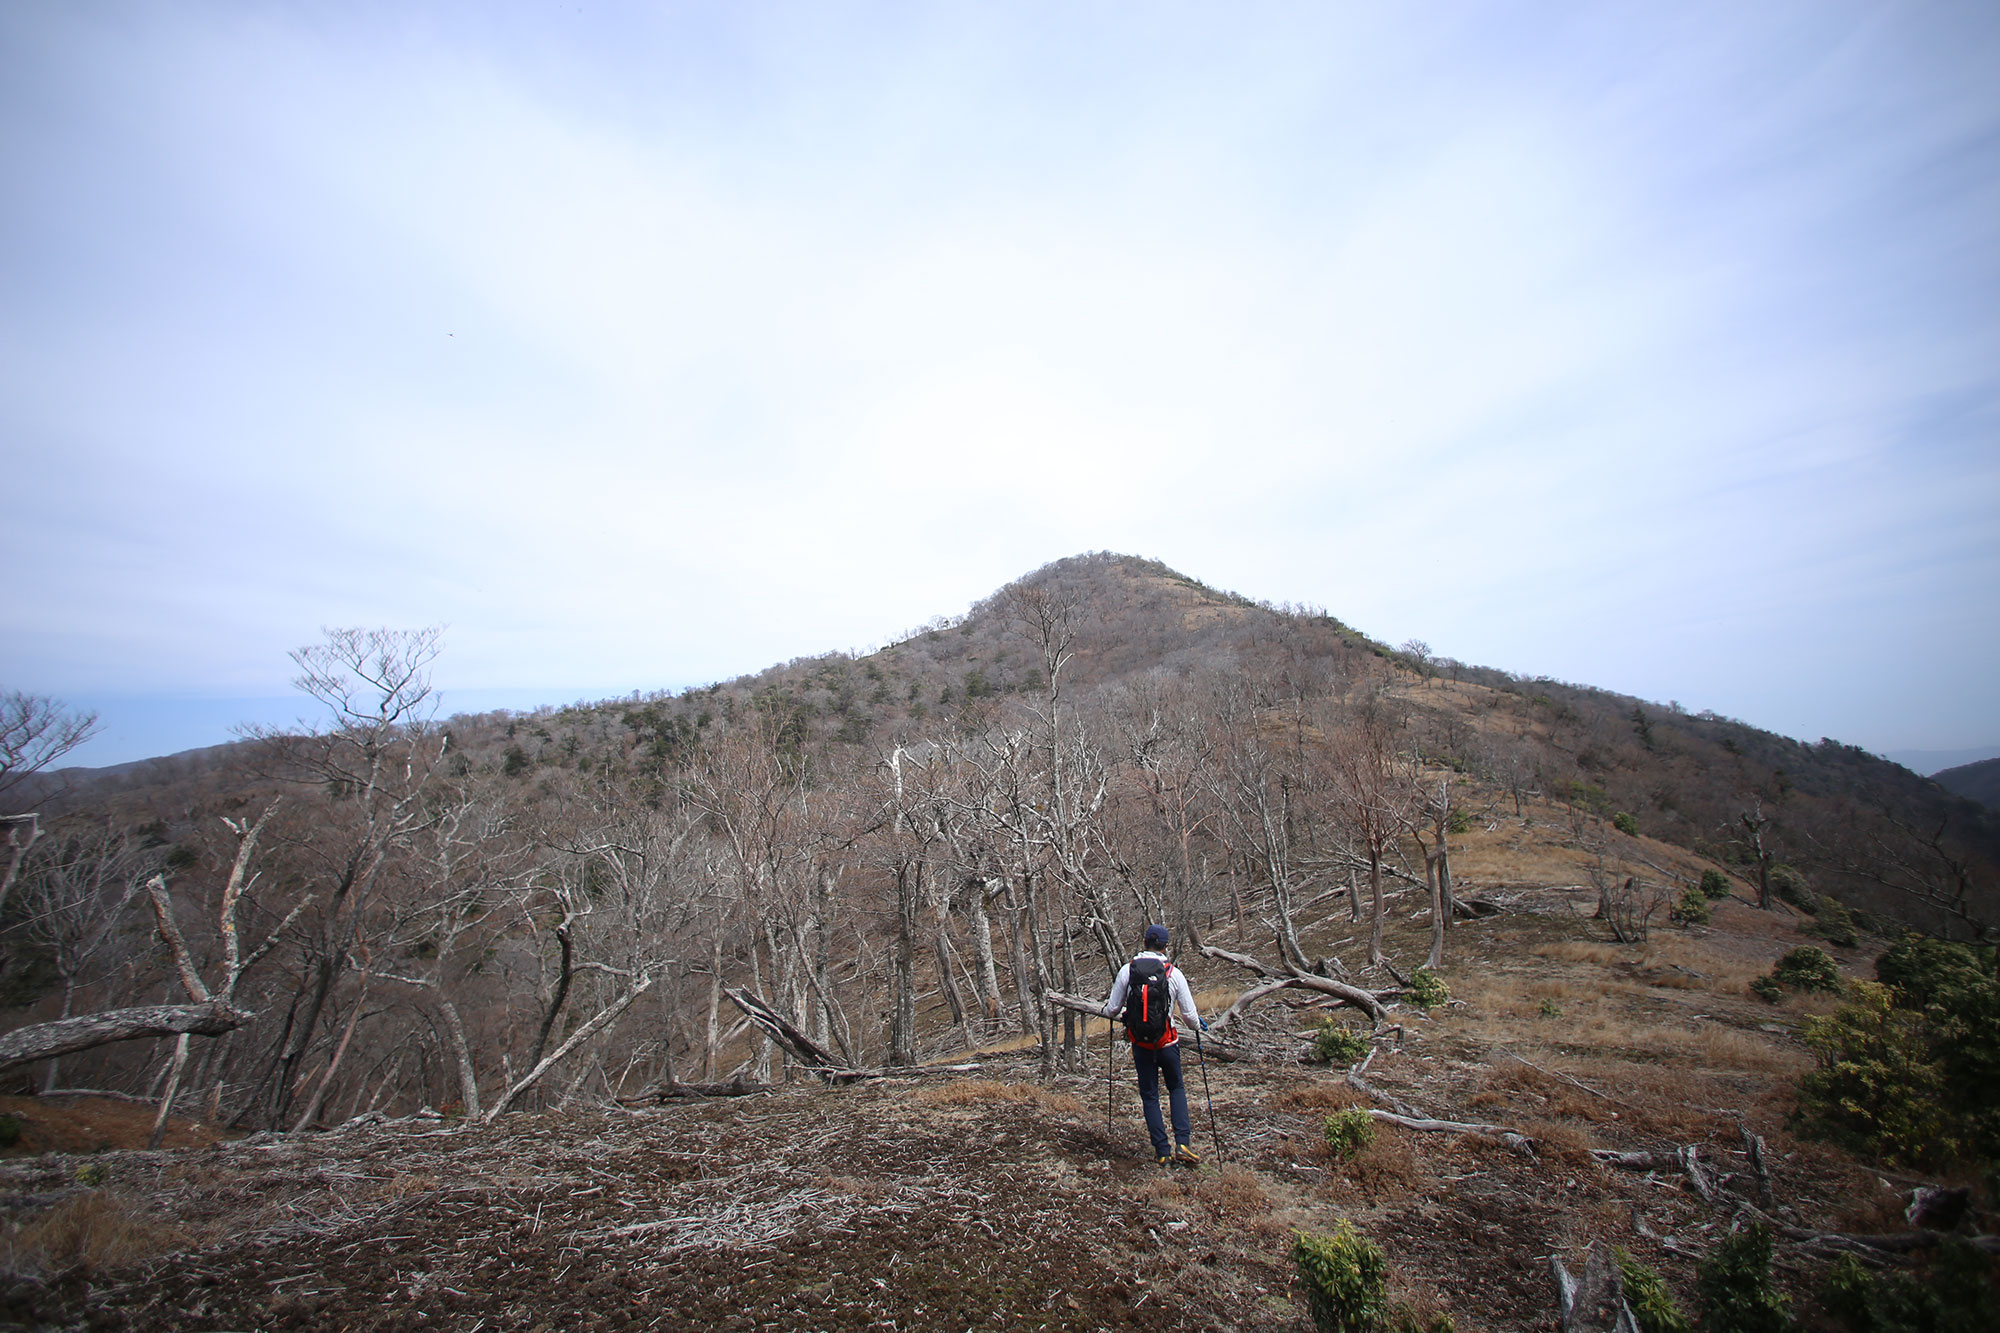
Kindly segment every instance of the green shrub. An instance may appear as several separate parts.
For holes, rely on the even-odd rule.
[[[1538,1012],[1540,1017],[1546,1019],[1560,1018],[1563,1013],[1561,1006],[1551,999],[1545,997],[1540,1003]]]
[[[1859,945],[1852,913],[1837,899],[1823,896],[1820,900],[1820,909],[1815,919],[1804,927],[1807,932],[1824,938],[1837,947],[1854,948]]]
[[[1979,971],[1979,955],[1966,947],[1912,937],[1892,949],[1878,963],[1878,974],[1897,984],[1858,984],[1852,1002],[1827,1018],[1808,1021],[1803,1035],[1821,1063],[1801,1081],[1798,1125],[1893,1166],[1939,1167],[1958,1162],[1991,1162],[2000,1157],[2000,984]]]
[[[1314,1035],[1311,1057],[1315,1062],[1350,1065],[1363,1058],[1368,1052],[1370,1044],[1367,1038],[1346,1028],[1335,1018],[1329,1016],[1323,1019]]]
[[[2000,1158],[2000,979],[1995,976],[1993,950],[1909,934],[1881,956],[1876,965],[1877,977],[1890,988],[1895,1006],[1917,1018],[1920,1035],[1943,1081],[1943,1110],[1965,1156],[1990,1162]]]
[[[0,1149],[11,1148],[19,1142],[22,1132],[22,1123],[18,1115],[11,1113],[0,1113]]]
[[[1685,925],[1706,925],[1711,919],[1710,899],[1697,888],[1691,887],[1684,892],[1671,913],[1675,920]]]
[[[1641,1333],[1694,1333],[1693,1325],[1679,1307],[1667,1285],[1654,1270],[1619,1247],[1613,1246],[1613,1253],[1622,1275],[1625,1295]]]
[[[87,1163],[75,1169],[74,1178],[77,1183],[88,1188],[96,1188],[105,1184],[109,1177],[109,1168],[102,1163]]]
[[[1623,811],[1615,813],[1612,821],[1615,828],[1620,832],[1630,836],[1638,836],[1639,828],[1635,815]]]
[[[1948,1237],[1926,1279],[1901,1274],[1873,1275],[1851,1254],[1840,1256],[1820,1291],[1820,1301],[1826,1312],[1854,1333],[1982,1333],[2000,1326],[2000,1301],[1996,1301],[1992,1280],[1995,1262],[1961,1237]]]
[[[1702,1326],[1707,1333],[1788,1333],[1795,1326],[1786,1309],[1789,1300],[1773,1288],[1769,1269],[1772,1250],[1771,1233],[1762,1223],[1754,1223],[1742,1231],[1723,1237],[1697,1265],[1697,1289],[1702,1307]]]
[[[1450,993],[1442,978],[1429,967],[1418,969],[1412,976],[1408,996],[1414,1003],[1427,1010],[1441,1006],[1449,1000]]]
[[[1472,822],[1470,815],[1461,809],[1453,809],[1448,817],[1447,824],[1448,833],[1455,836],[1467,834],[1471,830]]]
[[[1803,875],[1793,867],[1782,863],[1773,866],[1769,873],[1770,884],[1776,895],[1783,901],[1808,914],[1818,912],[1819,900],[1810,890]]]
[[[1703,872],[1700,884],[1701,892],[1711,900],[1720,900],[1728,898],[1731,894],[1731,888],[1729,878],[1718,870],[1708,869]]]
[[[1343,1218],[1331,1234],[1295,1233],[1291,1256],[1300,1273],[1314,1325],[1322,1333],[1370,1333],[1386,1313],[1387,1264],[1382,1248],[1356,1233],[1349,1222]]]
[[[1326,1116],[1324,1136],[1337,1161],[1345,1162],[1357,1155],[1374,1141],[1376,1134],[1376,1122],[1366,1109],[1349,1108]]]
[[[1921,1014],[1895,1007],[1889,987],[1863,981],[1854,986],[1850,1001],[1833,1015],[1807,1019],[1801,1037],[1820,1063],[1800,1079],[1798,1107],[1791,1118],[1795,1128],[1894,1166],[1925,1166],[1950,1160],[1963,1150],[1958,1136],[1949,1132],[1943,1106],[1946,1083],[1944,1071],[1933,1055]]]
[[[1838,993],[1842,989],[1843,979],[1833,959],[1823,951],[1813,946],[1799,946],[1781,957],[1773,968],[1771,976],[1782,984],[1801,991]]]
[[[1780,1002],[1784,995],[1783,987],[1772,977],[1767,975],[1756,978],[1750,984],[1750,989],[1767,1003],[1775,1004]]]

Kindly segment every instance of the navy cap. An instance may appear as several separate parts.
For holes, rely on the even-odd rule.
[[[1165,947],[1169,942],[1169,932],[1167,927],[1161,924],[1151,924],[1146,929],[1144,935],[1144,943],[1150,947]]]

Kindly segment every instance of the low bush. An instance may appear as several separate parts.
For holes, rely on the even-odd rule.
[[[1366,1037],[1347,1028],[1335,1018],[1329,1016],[1322,1019],[1313,1039],[1311,1057],[1314,1062],[1346,1065],[1350,1065],[1362,1059],[1368,1052],[1370,1044]]]
[[[1711,919],[1710,899],[1697,888],[1689,888],[1682,895],[1672,912],[1673,919],[1684,925],[1706,925]]]
[[[1778,898],[1807,914],[1813,914],[1819,910],[1819,899],[1810,889],[1803,874],[1791,866],[1782,863],[1772,867],[1769,873],[1771,887]]]
[[[1802,1035],[1820,1063],[1801,1080],[1799,1105],[1792,1119],[1798,1127],[1890,1165],[1926,1168],[2000,1160],[2000,980],[1993,975],[1991,951],[1911,934],[1883,954],[1876,964],[1878,983],[1858,983],[1849,1003],[1828,1017],[1807,1020]]]
[[[1621,1248],[1613,1246],[1613,1254],[1621,1272],[1626,1299],[1641,1333],[1694,1333],[1693,1325],[1679,1307],[1667,1285],[1653,1269]]]
[[[1427,1010],[1433,1009],[1447,1003],[1450,997],[1449,989],[1439,975],[1427,966],[1413,973],[1407,997],[1414,1003]]]
[[[1353,1107],[1328,1115],[1324,1124],[1324,1136],[1337,1161],[1346,1162],[1373,1143],[1376,1135],[1376,1122],[1366,1109]]]
[[[1703,871],[1699,887],[1702,893],[1711,900],[1722,900],[1731,896],[1730,882],[1727,876],[1718,870],[1709,869]]]
[[[1776,1004],[1783,1000],[1784,992],[1783,987],[1773,977],[1766,975],[1754,979],[1750,984],[1750,989],[1767,1003]]]
[[[0,1149],[11,1148],[19,1142],[22,1132],[22,1121],[16,1114],[10,1113],[0,1113]]]
[[[1837,947],[1854,949],[1858,944],[1856,925],[1852,914],[1846,906],[1837,899],[1827,897],[1820,900],[1820,910],[1813,921],[1804,926],[1806,932],[1820,936]]]
[[[1942,1107],[1946,1079],[1933,1055],[1921,1015],[1895,1006],[1889,987],[1863,981],[1855,986],[1850,1001],[1833,1015],[1807,1019],[1801,1035],[1820,1063],[1800,1079],[1798,1107],[1791,1118],[1794,1128],[1894,1166],[1925,1166],[1948,1160],[1961,1150],[1955,1136],[1948,1134]]]
[[[1787,1308],[1789,1300],[1772,1285],[1770,1270],[1772,1243],[1770,1231],[1760,1223],[1754,1223],[1742,1231],[1723,1237],[1697,1265],[1697,1290],[1702,1308],[1702,1326],[1706,1333],[1789,1333],[1795,1326]]]
[[[1386,1314],[1387,1263],[1382,1248],[1356,1233],[1350,1223],[1343,1218],[1331,1234],[1295,1233],[1291,1256],[1300,1273],[1313,1323],[1320,1333],[1371,1333]]]
[[[1620,832],[1630,836],[1637,836],[1639,832],[1639,826],[1635,816],[1628,812],[1621,811],[1613,815],[1613,825]]]
[[[1771,976],[1783,985],[1802,991],[1839,993],[1844,981],[1834,960],[1823,951],[1813,946],[1800,946],[1788,952],[1774,965]]]
[[[2000,1326],[2000,1299],[1996,1299],[1993,1278],[1996,1262],[1960,1237],[1947,1238],[1929,1274],[1921,1278],[1898,1273],[1873,1275],[1851,1254],[1841,1256],[1819,1292],[1822,1309],[1853,1333],[1982,1333]]]

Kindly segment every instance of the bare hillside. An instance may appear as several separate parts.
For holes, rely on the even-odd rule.
[[[1902,1231],[1903,1186],[1785,1130],[1793,1077],[1810,1063],[1795,1024],[1831,1002],[1760,1003],[1746,985],[1803,938],[1782,918],[1725,900],[1708,926],[1656,929],[1644,945],[1612,942],[1584,880],[1590,869],[1549,807],[1522,819],[1495,816],[1467,834],[1461,857],[1470,890],[1504,910],[1458,926],[1444,975],[1453,998],[1432,1012],[1399,1003],[1376,1038],[1361,1092],[1337,1068],[1300,1063],[1325,1007],[1302,998],[1255,1005],[1231,1062],[1190,1063],[1203,1168],[1168,1171],[1150,1164],[1122,1049],[1106,1082],[1104,1029],[1094,1024],[1074,1069],[1043,1081],[1025,1049],[951,1053],[960,1068],[831,1087],[806,1074],[759,1096],[683,1099],[472,1124],[432,1116],[159,1151],[46,1152],[1,1163],[15,1271],[3,1307],[20,1327],[391,1329],[438,1327],[663,1329],[1019,1327],[1292,1330],[1307,1326],[1286,1248],[1294,1230],[1325,1231],[1345,1217],[1386,1249],[1396,1296],[1465,1330],[1554,1328],[1548,1255],[1576,1261],[1590,1240],[1614,1241],[1653,1264],[1687,1299],[1695,1259],[1749,1207],[1790,1229],[1775,1270],[1802,1304],[1842,1243],[1828,1233]],[[1421,1132],[1386,1123],[1357,1158],[1338,1161],[1322,1133],[1329,1112],[1387,1104],[1431,1118],[1515,1130],[1533,1145],[1521,1151],[1489,1133]],[[1358,928],[1338,899],[1315,909],[1305,935],[1313,951],[1352,955]],[[1226,962],[1183,957],[1213,1014],[1247,979]],[[1424,938],[1408,893],[1393,899],[1392,950],[1414,952]],[[22,1154],[66,1119],[54,1104],[28,1111]],[[1622,1169],[1594,1150],[1654,1153],[1651,1169]],[[1672,1155],[1692,1147],[1703,1164],[1704,1198]],[[1745,1132],[1763,1137],[1770,1194],[1764,1197]]]

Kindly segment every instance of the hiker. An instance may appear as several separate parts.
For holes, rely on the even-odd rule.
[[[1185,976],[1167,960],[1168,928],[1152,923],[1144,933],[1145,948],[1120,970],[1101,1012],[1107,1018],[1123,1018],[1130,1042],[1148,1130],[1158,1163],[1197,1166],[1201,1159],[1190,1145],[1190,1122],[1173,1010],[1176,1005],[1189,1021],[1206,1031]],[[1174,1140],[1170,1144],[1159,1104],[1159,1084],[1163,1075],[1169,1095]]]

